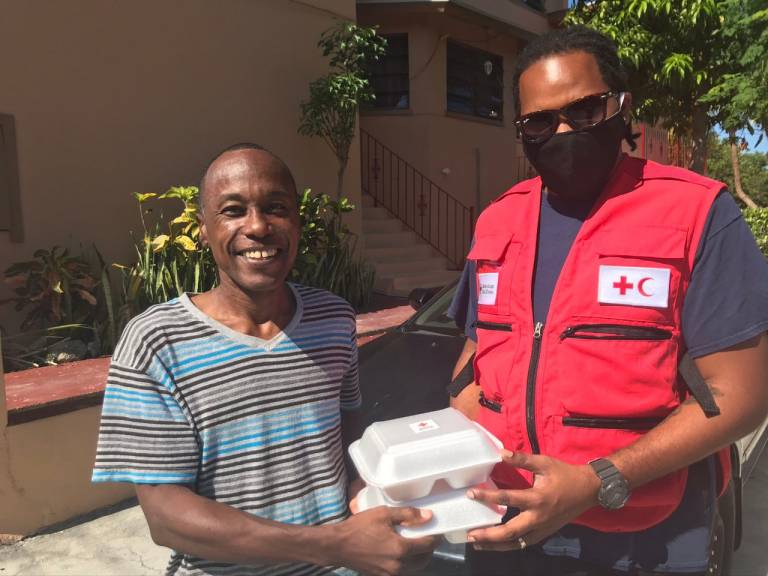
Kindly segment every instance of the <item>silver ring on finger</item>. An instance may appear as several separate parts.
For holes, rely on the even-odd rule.
[[[519,547],[520,550],[524,550],[527,546],[528,545],[524,538],[519,536],[517,540]]]

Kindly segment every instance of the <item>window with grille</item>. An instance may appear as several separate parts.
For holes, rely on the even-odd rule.
[[[367,105],[367,109],[408,109],[410,105],[409,82],[409,68],[408,35],[404,33],[383,35],[387,42],[386,53],[369,67],[371,84],[376,97],[374,102]]]
[[[451,112],[475,116],[495,120],[503,120],[503,61],[501,56],[463,45],[449,40],[447,48],[447,110]]]

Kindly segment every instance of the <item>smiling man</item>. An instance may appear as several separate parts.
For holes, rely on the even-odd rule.
[[[167,575],[259,575],[382,574],[396,574],[429,558],[435,539],[405,540],[394,531],[396,524],[427,522],[430,514],[416,510],[379,508],[349,518],[343,441],[358,434],[352,415],[360,405],[354,310],[343,300],[325,291],[286,283],[297,252],[300,233],[297,192],[293,178],[284,162],[257,145],[245,144],[227,149],[208,166],[200,186],[201,238],[212,249],[221,284],[206,293],[183,296],[148,310],[128,324],[113,357],[106,388],[93,481],[133,483],[155,543],[174,549]]]
[[[469,338],[456,368],[455,403],[505,442],[504,463],[493,471],[499,491],[472,491],[474,498],[510,506],[503,525],[470,532],[469,563],[477,576],[727,573],[717,507],[717,498],[728,482],[727,446],[759,425],[768,412],[768,267],[734,201],[721,184],[690,171],[629,157],[621,152],[622,139],[635,147],[630,120],[632,98],[612,40],[588,28],[572,27],[537,37],[519,55],[511,84],[518,113],[516,121],[526,156],[541,176],[515,184],[486,209],[477,222],[474,244],[451,311]],[[464,367],[474,352],[474,384]],[[704,380],[690,378],[692,364]]]

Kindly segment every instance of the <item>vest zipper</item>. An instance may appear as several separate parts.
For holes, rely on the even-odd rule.
[[[580,324],[568,327],[561,333],[560,338],[561,341],[567,338],[609,340],[666,340],[672,338],[672,333],[668,330],[653,327],[633,326],[618,324]]]
[[[537,371],[539,360],[544,322],[536,322],[533,335],[533,346],[527,380],[526,411],[526,424],[528,436],[532,451],[535,455],[539,453],[539,446],[536,432],[535,409],[535,388]]]
[[[474,327],[488,330],[505,331],[512,331],[512,326],[508,324],[498,323],[492,322],[476,321]]]

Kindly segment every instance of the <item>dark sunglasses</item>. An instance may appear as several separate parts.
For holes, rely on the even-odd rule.
[[[556,132],[561,121],[565,122],[575,130],[580,130],[590,128],[613,117],[620,112],[623,105],[625,93],[609,91],[601,94],[587,96],[574,101],[559,109],[537,111],[518,117],[514,123],[523,139],[530,143],[541,143],[552,137]],[[618,104],[617,110],[608,117],[608,102],[613,98]]]

